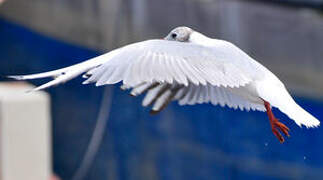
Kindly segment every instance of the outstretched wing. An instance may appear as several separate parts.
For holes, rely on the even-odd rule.
[[[216,49],[203,46],[192,43],[185,43],[172,41],[158,40],[149,40],[142,42],[131,44],[115,50],[103,55],[73,66],[53,71],[25,76],[9,76],[20,80],[52,77],[57,78],[35,89],[38,90],[46,88],[65,82],[85,73],[84,77],[89,78],[83,83],[85,84],[94,82],[98,85],[113,84],[122,81],[126,86],[133,87],[145,82],[172,83],[177,83],[186,86],[190,83],[197,85],[204,85],[209,84],[213,86],[234,87],[244,86],[252,81],[251,75],[244,68],[240,68],[238,64],[231,60],[230,56],[223,56],[223,51],[217,51]],[[231,56],[232,59],[237,57]]]
[[[150,40],[126,46],[120,50],[118,54],[113,57],[100,66],[87,73],[89,77],[84,83],[96,82],[97,86],[108,84],[113,84],[121,81],[128,86],[133,87],[144,82],[175,83],[186,86],[190,83],[197,85],[204,85],[209,84],[214,86],[233,87],[243,86],[252,80],[248,73],[244,71],[228,59],[226,59],[219,55],[217,53],[214,49],[191,43],[185,43],[172,41],[158,40]]]

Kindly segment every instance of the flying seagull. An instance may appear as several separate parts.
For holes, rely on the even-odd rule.
[[[154,39],[131,44],[114,50],[102,55],[72,66],[52,71],[35,74],[9,77],[19,80],[23,80],[53,77],[53,80],[34,89],[32,91],[40,90],[66,82],[82,74],[86,79],[83,84],[94,83],[98,86],[123,82],[121,88],[125,90],[131,89],[130,94],[134,96],[146,93],[142,105],[147,106],[152,105],[151,113],[161,112],[171,101],[177,101],[181,105],[189,105],[205,103],[211,103],[215,105],[227,106],[233,109],[266,111],[268,116],[273,133],[282,144],[285,140],[281,133],[289,137],[289,128],[279,121],[270,110],[272,106],[277,108],[284,113],[299,126],[316,127],[321,123],[317,119],[300,107],[293,99],[286,89],[283,83],[270,71],[233,44],[227,41],[216,39],[212,39],[187,27],[178,27],[173,30],[163,39]]]

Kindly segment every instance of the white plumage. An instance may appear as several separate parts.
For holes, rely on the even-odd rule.
[[[264,104],[266,101],[286,114],[300,126],[313,127],[317,126],[321,123],[315,118],[296,104],[285,88],[283,84],[273,73],[256,61],[230,42],[209,38],[187,27],[180,27],[175,29],[163,40],[149,40],[128,45],[105,54],[76,65],[54,71],[37,74],[22,76],[10,76],[10,77],[21,80],[50,77],[54,77],[55,79],[33,90],[39,90],[68,81],[82,74],[86,79],[83,84],[94,83],[98,86],[109,84],[113,84],[123,81],[123,89],[132,89],[131,94],[135,96],[147,92],[143,102],[143,106],[153,105],[152,111],[157,112],[161,110],[171,101],[174,100],[178,101],[180,105],[203,103],[211,103],[215,105],[219,104],[222,106],[226,105],[231,108],[245,110],[253,110],[266,111]]]

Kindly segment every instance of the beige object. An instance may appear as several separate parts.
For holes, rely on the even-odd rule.
[[[49,106],[50,99],[48,95],[44,92],[25,93],[25,91],[32,88],[32,86],[25,83],[0,83],[0,180],[45,180],[50,179],[51,168],[50,116],[50,110]]]

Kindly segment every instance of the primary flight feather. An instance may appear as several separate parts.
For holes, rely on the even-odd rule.
[[[82,84],[94,83],[98,86],[123,82],[122,89],[131,89],[131,95],[135,96],[146,93],[142,105],[147,106],[152,105],[152,113],[156,113],[162,110],[170,101],[178,101],[180,105],[203,103],[211,103],[215,105],[227,106],[233,109],[267,111],[273,133],[281,143],[285,141],[280,131],[289,136],[289,129],[274,116],[271,110],[271,106],[276,107],[300,126],[313,127],[319,126],[320,122],[314,117],[299,106],[295,102],[286,89],[284,85],[275,75],[236,46],[224,40],[212,39],[187,27],[179,27],[172,30],[163,40],[148,40],[128,45],[105,54],[75,65],[61,69],[43,73],[21,76],[8,76],[20,80],[54,77],[52,81],[33,89],[33,91],[47,88],[70,80],[82,74],[86,79]]]

